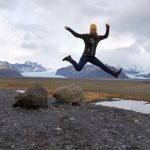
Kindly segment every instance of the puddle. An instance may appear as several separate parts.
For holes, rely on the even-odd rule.
[[[121,99],[117,98],[113,98],[113,99],[114,100],[110,101],[96,102],[95,105],[100,105],[113,107],[120,108],[128,110],[131,110],[142,113],[150,114],[150,103],[144,101],[128,100]]]
[[[21,93],[25,93],[25,90],[15,90],[15,92]]]

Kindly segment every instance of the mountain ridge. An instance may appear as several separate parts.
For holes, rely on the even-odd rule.
[[[22,63],[18,63],[12,64],[6,61],[0,61],[0,70],[4,69],[2,70],[6,69],[21,72],[19,73],[24,72],[39,72],[46,71],[46,68],[42,66],[42,65],[35,62],[27,61],[26,62],[21,64]]]
[[[65,67],[61,68],[56,71],[56,75],[62,75],[69,78],[115,78],[113,77],[107,73],[103,71],[103,70],[96,66],[92,65],[86,65],[83,69],[82,71],[78,72],[73,68],[74,67],[70,65],[70,66]],[[128,77],[123,71],[120,75],[120,78],[123,79],[128,79]],[[109,67],[111,68],[109,69],[116,70],[115,67],[106,65]]]

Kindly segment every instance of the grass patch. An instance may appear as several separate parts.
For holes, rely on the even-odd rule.
[[[52,95],[53,91],[59,87],[68,85],[72,84],[76,84],[80,86],[81,86],[85,93],[85,98],[87,102],[89,102],[103,99],[109,99],[115,97],[127,99],[144,100],[150,101],[150,83],[149,81],[135,80],[99,80],[101,79],[94,80],[90,80],[84,79],[86,80],[74,79],[66,79],[48,78],[0,78],[0,89],[3,90],[25,90],[30,87],[35,86],[33,85],[38,84],[42,86],[47,89],[50,96]]]

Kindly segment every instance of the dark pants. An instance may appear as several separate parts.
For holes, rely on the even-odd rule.
[[[79,63],[78,63],[72,59],[70,62],[74,67],[77,71],[81,71],[87,62],[91,62],[90,63],[99,67],[105,71],[106,72],[112,75],[113,75],[114,72],[105,65],[97,58],[94,56],[90,56],[82,55],[82,57],[80,59]]]

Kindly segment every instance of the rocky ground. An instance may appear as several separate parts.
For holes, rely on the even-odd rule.
[[[63,150],[150,150],[150,115],[146,114],[137,113],[132,111],[128,111],[114,108],[100,106],[96,106],[93,104],[83,104],[80,106],[75,106],[63,104],[53,104],[53,101],[49,101],[50,103],[48,109],[41,109],[33,110],[17,108],[13,108],[12,105],[15,102],[13,97],[17,95],[17,93],[13,91],[0,91],[0,150]]]

